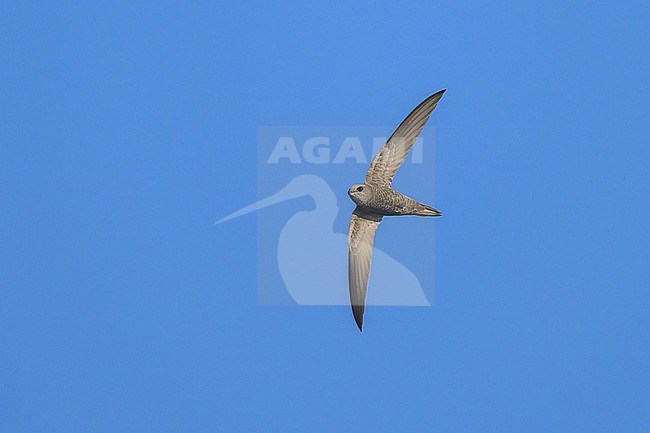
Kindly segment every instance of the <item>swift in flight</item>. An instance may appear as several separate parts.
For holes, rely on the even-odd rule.
[[[443,89],[424,100],[406,117],[373,159],[366,174],[364,183],[354,185],[348,190],[348,194],[356,206],[350,221],[348,239],[348,277],[350,301],[355,321],[361,332],[362,327],[375,231],[384,216],[414,215],[421,216],[440,216],[441,212],[402,194],[391,187],[394,176],[406,157],[446,89]]]

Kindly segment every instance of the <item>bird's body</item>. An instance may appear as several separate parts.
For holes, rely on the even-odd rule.
[[[424,216],[435,216],[439,215],[434,209],[415,200],[403,194],[392,188],[378,185],[374,186],[362,184],[351,187],[348,193],[354,202],[365,211],[383,216],[415,215]],[[358,188],[363,188],[363,191],[368,190],[371,192],[366,198],[356,193]]]
[[[394,175],[403,162],[444,92],[444,89],[427,98],[408,115],[373,159],[367,172],[364,183],[354,185],[348,190],[348,194],[357,206],[353,212],[350,223],[348,241],[348,275],[350,299],[354,317],[358,327],[362,330],[363,318],[375,231],[384,216],[416,215],[421,216],[441,216],[440,212],[433,208],[404,195],[391,187]]]

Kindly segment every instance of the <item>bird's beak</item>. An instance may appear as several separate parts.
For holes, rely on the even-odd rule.
[[[278,203],[302,196],[305,193],[295,187],[295,186],[292,182],[280,191],[268,197],[262,199],[254,203],[244,207],[222,218],[214,224],[219,224],[227,221],[261,209]]]

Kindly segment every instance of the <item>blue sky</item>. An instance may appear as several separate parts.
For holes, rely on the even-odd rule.
[[[96,4],[8,2],[0,12],[0,240],[0,430],[10,432],[331,432],[335,431],[540,432],[647,432],[650,428],[650,271],[649,132],[650,70],[647,2],[521,4],[517,2],[326,3],[316,5],[156,2]],[[366,330],[359,334],[346,307],[262,307],[257,305],[255,214],[215,227],[214,221],[256,199],[256,129],[262,125],[396,125],[421,99],[442,88],[449,89],[428,126],[435,129],[435,206],[445,213],[435,224],[435,302],[431,308],[370,308],[366,315]],[[428,239],[412,235],[416,219],[382,225],[376,245],[389,250],[401,236],[412,236],[420,248]],[[353,209],[343,190],[337,192],[342,215]]]

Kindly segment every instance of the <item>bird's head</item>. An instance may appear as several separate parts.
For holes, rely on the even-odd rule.
[[[373,190],[371,186],[366,184],[355,184],[348,190],[348,194],[353,201],[358,205],[364,205],[369,202],[373,195]]]

